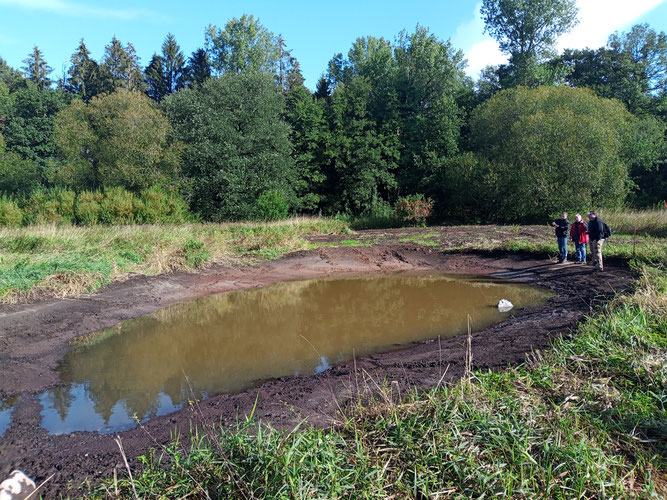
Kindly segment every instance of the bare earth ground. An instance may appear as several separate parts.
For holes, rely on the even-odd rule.
[[[40,404],[33,395],[59,383],[55,367],[68,351],[68,342],[73,338],[181,301],[209,294],[265,286],[279,281],[310,279],[328,276],[417,269],[470,274],[487,274],[551,288],[556,294],[547,305],[516,312],[506,321],[472,335],[473,364],[475,369],[497,369],[524,361],[527,353],[547,347],[552,337],[569,334],[578,321],[597,303],[628,287],[632,277],[624,263],[606,262],[605,273],[591,273],[592,266],[557,265],[549,258],[506,253],[446,253],[441,250],[458,247],[475,238],[504,237],[497,227],[485,237],[483,227],[363,231],[355,238],[373,246],[327,247],[292,253],[278,260],[240,268],[213,267],[196,274],[179,273],[150,277],[137,276],[90,296],[63,300],[48,300],[20,306],[0,306],[0,398],[18,397],[11,426],[0,439],[0,479],[19,467],[39,482],[56,473],[46,487],[46,497],[77,493],[71,490],[85,481],[111,476],[114,468],[121,468],[122,459],[112,436],[83,432],[51,437],[40,426]],[[465,335],[445,340],[417,343],[404,350],[367,356],[352,362],[339,365],[319,375],[274,379],[238,394],[214,396],[198,404],[197,412],[191,407],[150,421],[140,428],[120,433],[127,457],[136,457],[155,445],[169,443],[176,426],[185,440],[192,425],[219,423],[232,426],[239,416],[248,415],[257,399],[256,417],[277,427],[289,429],[306,417],[311,424],[324,426],[335,424],[337,411],[365,379],[396,381],[403,391],[412,387],[425,388],[437,384],[446,366],[446,381],[456,380],[464,371]],[[415,245],[407,240],[426,233],[438,246]],[[312,242],[325,245],[351,237],[315,237]],[[523,237],[544,236],[544,228],[532,228]]]

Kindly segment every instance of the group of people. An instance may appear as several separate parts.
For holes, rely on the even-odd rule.
[[[590,243],[590,250],[594,267],[594,271],[603,272],[603,266],[602,247],[606,237],[611,234],[611,231],[601,218],[597,216],[596,211],[590,211],[587,216],[589,220],[587,224],[580,214],[576,214],[574,225],[569,222],[567,213],[563,212],[560,218],[555,220],[550,223],[555,229],[555,233],[558,241],[559,257],[558,263],[563,263],[567,262],[568,253],[567,249],[568,237],[574,242],[576,253],[576,262],[581,263],[586,263],[586,245]]]

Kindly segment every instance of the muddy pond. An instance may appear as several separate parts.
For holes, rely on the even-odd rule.
[[[60,385],[37,396],[42,406],[42,425],[51,435],[85,430],[106,433],[132,428],[142,421],[178,410],[189,401],[215,394],[239,392],[269,378],[320,373],[334,365],[362,355],[398,349],[414,342],[465,333],[469,314],[474,332],[482,330],[522,308],[541,305],[553,294],[545,289],[491,278],[412,273],[361,277],[285,282],[263,288],[212,295],[171,306],[78,339],[59,367]],[[9,423],[11,405],[6,402],[0,413],[0,434]],[[501,298],[510,300],[516,307],[510,312],[501,313],[495,306]]]

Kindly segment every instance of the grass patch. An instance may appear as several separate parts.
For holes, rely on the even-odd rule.
[[[615,234],[634,234],[659,237],[667,237],[667,208],[659,208],[661,209],[645,210],[622,209],[620,210],[603,210],[600,214],[604,221],[608,223]]]
[[[207,224],[79,227],[66,225],[32,226],[24,228],[0,228],[0,301],[7,303],[23,301],[45,294],[60,297],[70,296],[92,291],[115,280],[121,280],[129,273],[152,275],[177,270],[192,270],[214,263],[245,263],[257,258],[276,258],[287,252],[308,247],[306,236],[324,234],[340,234],[348,231],[347,225],[340,220],[315,218],[299,218],[271,223]]]
[[[139,497],[284,498],[446,498],[518,497],[523,498],[664,497],[667,493],[667,404],[667,326],[667,272],[642,267],[635,294],[617,298],[580,325],[577,335],[556,341],[552,350],[534,355],[529,363],[500,373],[473,372],[460,382],[419,393],[411,393],[398,402],[390,387],[381,383],[379,394],[354,405],[341,417],[341,426],[332,430],[308,427],[287,433],[253,422],[252,416],[234,429],[207,428],[193,431],[191,447],[186,448],[176,439],[170,445],[142,456],[140,470],[135,470],[133,483]],[[96,495],[133,496],[131,482],[127,478],[105,483]]]

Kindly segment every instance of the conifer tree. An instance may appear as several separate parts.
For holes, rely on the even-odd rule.
[[[163,72],[167,94],[169,94],[181,89],[185,86],[186,68],[184,56],[173,34],[169,33],[162,45],[162,56],[164,67]]]
[[[88,102],[91,98],[99,93],[100,82],[99,81],[99,67],[96,61],[90,57],[90,52],[87,48],[82,38],[75,53],[73,53],[70,59],[71,65],[67,73],[64,89],[68,92],[79,95],[84,101]]]
[[[43,57],[41,50],[35,45],[32,53],[22,61],[25,65],[22,69],[25,77],[35,83],[40,90],[50,87],[52,81],[48,76],[53,70],[46,62]]]
[[[145,75],[146,93],[150,98],[159,102],[169,93],[165,76],[165,66],[163,57],[155,53],[152,57],[151,61],[144,71]]]
[[[187,73],[187,80],[190,86],[201,86],[207,79],[211,77],[211,65],[209,59],[208,54],[205,50],[200,48],[193,52],[188,60]]]
[[[127,90],[138,91],[143,91],[143,76],[139,64],[139,59],[132,44],[128,43],[124,48],[120,41],[114,36],[109,44],[105,48],[105,52],[102,65],[101,65],[103,81],[103,90],[107,92],[112,92],[118,88],[123,88]]]

